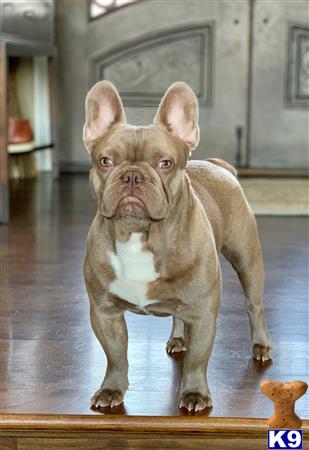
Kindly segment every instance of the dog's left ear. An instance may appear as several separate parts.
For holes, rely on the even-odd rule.
[[[169,87],[161,101],[160,105],[154,120],[155,125],[165,126],[172,134],[186,143],[190,150],[194,150],[197,146],[199,142],[198,109],[198,101],[196,96],[190,87],[185,82],[176,82]]]

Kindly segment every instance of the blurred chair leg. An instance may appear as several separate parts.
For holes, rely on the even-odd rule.
[[[23,155],[21,155],[19,156],[20,168],[20,178],[23,179],[25,178],[25,166],[24,159]]]
[[[30,154],[30,174],[31,178],[35,178],[37,176],[36,161],[34,153]]]

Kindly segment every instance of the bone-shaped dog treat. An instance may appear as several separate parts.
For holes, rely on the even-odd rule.
[[[294,410],[296,400],[306,393],[308,385],[304,382],[300,381],[283,382],[279,382],[271,380],[265,380],[260,383],[261,392],[271,400],[273,401],[275,410],[274,415],[268,419],[267,423],[270,428],[274,428],[297,429],[301,428],[302,422],[300,418],[296,414]]]

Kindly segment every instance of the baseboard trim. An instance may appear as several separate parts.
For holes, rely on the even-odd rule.
[[[290,178],[288,177],[301,178],[309,178],[309,170],[304,169],[300,169],[266,168],[238,168],[237,170],[239,177],[280,177],[284,178],[285,177]]]
[[[59,169],[61,173],[89,173],[89,171],[91,167],[91,163],[89,162],[76,162],[64,161],[60,161],[59,165]]]
[[[294,177],[309,178],[309,170],[303,169],[295,169],[273,168],[238,168],[237,170],[239,177]],[[60,161],[60,172],[65,173],[88,173],[91,167],[91,162],[82,162]]]

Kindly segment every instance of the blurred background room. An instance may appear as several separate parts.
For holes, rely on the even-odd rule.
[[[81,132],[84,120],[84,100],[88,89],[98,80],[107,79],[113,82],[122,96],[129,121],[137,125],[150,123],[163,92],[174,81],[183,80],[193,88],[199,98],[201,138],[199,147],[194,153],[195,160],[218,156],[237,166],[245,190],[256,212],[271,214],[307,214],[307,185],[304,179],[308,170],[308,124],[309,68],[308,2],[299,0],[178,1],[142,0],[58,0],[12,1],[2,0],[1,5],[1,191],[0,218],[5,224],[9,219],[9,178],[14,186],[25,179],[47,183],[65,173],[83,173],[89,170],[89,157],[83,146]],[[26,186],[37,186],[30,180]]]
[[[86,235],[96,208],[88,187],[90,159],[82,140],[85,96],[92,85],[102,79],[110,80],[120,92],[129,122],[138,126],[151,123],[161,98],[171,83],[181,80],[191,85],[199,100],[201,140],[191,159],[222,158],[237,167],[240,182],[257,217],[266,266],[265,306],[277,350],[275,365],[267,368],[267,376],[277,379],[293,378],[306,379],[308,372],[308,273],[309,153],[308,136],[309,78],[309,13],[308,0],[1,0],[0,101],[0,148],[1,338],[3,344],[2,405],[4,412],[87,412],[90,395],[99,383],[104,365],[102,352],[91,331],[88,316],[88,304],[82,273]],[[259,371],[250,361],[249,330],[243,304],[243,296],[234,273],[223,263],[224,290],[217,342],[228,347],[236,359],[225,376],[214,358],[210,368],[215,400],[212,414],[226,416],[264,416],[271,412],[271,405],[257,397],[248,403],[244,396],[247,391],[237,387],[239,377],[247,378],[255,393],[265,369]],[[136,346],[132,350],[144,375],[151,381],[144,393],[152,414],[178,414],[173,389],[157,376],[163,366],[177,378],[178,368],[167,359],[155,361],[155,354],[163,352],[168,319],[132,317],[129,321]],[[146,407],[138,403],[139,388],[133,381],[127,400],[127,412],[145,415]],[[247,341],[231,342],[223,330],[230,326],[225,314],[232,314],[234,329],[245,329]],[[146,345],[152,345],[155,371],[146,373],[143,357]],[[146,336],[137,337],[138,324],[148,320]],[[301,407],[302,415],[309,418],[305,400]],[[160,338],[156,332],[158,323],[163,323]],[[292,341],[294,351],[292,357],[288,348]],[[292,302],[290,316],[287,312]]]

